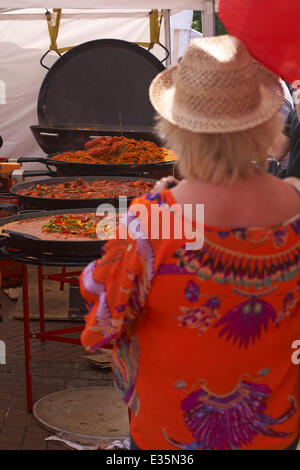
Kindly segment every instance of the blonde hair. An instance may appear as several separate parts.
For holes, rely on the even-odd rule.
[[[243,131],[223,133],[197,133],[182,129],[157,115],[156,132],[166,142],[166,146],[177,153],[179,173],[185,178],[198,178],[205,182],[219,183],[223,182],[232,183],[239,178],[245,178],[253,174],[256,167],[265,170],[267,166],[268,151],[281,131],[280,123],[277,115],[260,125]]]

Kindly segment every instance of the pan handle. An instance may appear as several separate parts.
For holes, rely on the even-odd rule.
[[[9,237],[5,235],[0,234],[0,247],[3,247],[7,241]]]
[[[47,212],[47,210],[39,209],[24,209],[26,210],[22,210],[18,212],[18,215],[21,215],[30,213],[43,212]]]
[[[17,237],[21,237],[25,239],[32,240],[41,240],[41,239],[32,235],[21,232],[16,231],[7,229],[8,230],[4,229],[3,232],[8,234],[10,236]]]
[[[36,170],[24,170],[22,174],[23,177],[29,177],[48,176],[56,176],[56,172],[55,171],[47,170],[40,170],[42,171]]]
[[[48,167],[48,165],[52,166],[67,165],[65,164],[69,162],[59,160],[55,160],[52,162],[50,158],[48,159],[47,160],[46,166],[47,165]]]
[[[14,204],[4,203],[0,203],[0,211],[1,209],[3,210],[7,210],[11,212],[17,213],[19,209],[18,205]]]
[[[3,192],[1,193],[0,191],[0,199],[17,199],[17,196],[12,194],[10,194]]]
[[[17,160],[18,163],[35,162],[43,163],[46,164],[46,161],[47,159],[43,157],[19,157]]]
[[[56,133],[40,132],[40,136],[51,137],[59,137],[59,135],[60,134]]]

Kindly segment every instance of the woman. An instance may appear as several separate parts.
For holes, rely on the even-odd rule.
[[[240,41],[228,35],[194,40],[190,43],[179,65],[158,75],[150,86],[150,99],[159,116],[158,131],[178,154],[179,169],[184,179],[173,188],[146,195],[134,201],[140,207],[131,206],[125,221],[128,238],[107,242],[103,259],[89,265],[82,276],[82,294],[91,306],[81,343],[91,352],[109,342],[114,342],[113,368],[116,386],[131,411],[132,449],[217,449],[279,449],[294,448],[300,431],[300,392],[299,367],[292,363],[292,343],[300,337],[300,256],[300,197],[292,186],[266,172],[267,152],[278,132],[277,114],[282,102],[282,92],[278,79],[254,62]],[[174,228],[188,225],[188,218],[180,218],[181,212],[193,203],[193,229],[201,235],[201,223],[196,220],[197,208],[204,204],[204,245],[197,248],[188,245],[190,232],[179,237]],[[157,229],[156,208],[161,209],[163,223],[171,218],[170,238],[164,236],[165,227]]]

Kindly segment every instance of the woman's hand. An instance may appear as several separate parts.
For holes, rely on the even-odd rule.
[[[169,177],[164,177],[158,181],[157,182],[154,187],[152,191],[152,192],[157,193],[159,193],[166,189],[170,188],[177,185],[179,181],[175,178],[172,176],[167,176]]]

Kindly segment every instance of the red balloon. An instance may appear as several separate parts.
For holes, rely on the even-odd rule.
[[[251,54],[260,62],[275,73],[291,83],[300,79],[300,0],[219,0],[219,15],[226,28],[230,34],[240,39],[245,45]]]

